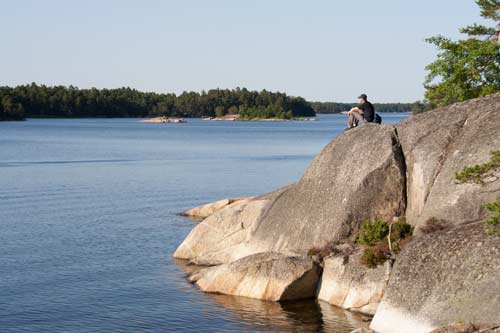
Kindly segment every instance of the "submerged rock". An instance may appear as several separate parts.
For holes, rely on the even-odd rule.
[[[194,275],[191,279],[205,292],[218,293],[275,301],[305,299],[314,297],[321,269],[308,257],[288,257],[278,253],[268,252],[251,255],[231,263],[204,269]]]
[[[483,222],[463,226],[447,231],[436,232],[416,239],[403,250],[396,262],[390,279],[370,327],[377,332],[386,333],[427,333],[437,328],[459,322],[481,323],[500,322],[500,237],[490,236],[485,233]]]
[[[362,250],[360,248],[357,252],[350,256],[336,256],[325,258],[322,278],[319,290],[318,299],[323,300],[333,305],[346,309],[370,315],[374,315],[378,305],[382,297],[391,272],[391,263],[388,261],[374,269],[369,269],[361,263]]]

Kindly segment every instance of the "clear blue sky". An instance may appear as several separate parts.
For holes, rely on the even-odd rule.
[[[424,67],[436,56],[434,47],[425,43],[424,38],[437,34],[458,37],[458,28],[479,20],[479,11],[473,0],[342,0],[194,0],[134,1],[122,0],[46,1],[0,0],[0,85],[15,85],[33,82],[55,85],[73,85],[84,88],[90,87],[109,88],[128,86],[146,91],[166,92],[199,91],[214,88],[246,87],[250,89],[280,91],[318,101],[353,101],[359,93],[366,92],[373,101],[384,102],[398,101],[407,102],[423,98]]]

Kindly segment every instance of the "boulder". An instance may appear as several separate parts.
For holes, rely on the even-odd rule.
[[[311,298],[315,296],[321,269],[308,257],[288,257],[282,254],[271,252],[265,252],[248,256],[231,263],[203,269],[192,276],[191,280],[205,292],[217,293],[255,298],[264,300],[277,301]]]
[[[192,208],[181,213],[182,216],[191,217],[197,219],[203,219],[226,207],[230,205],[242,204],[252,199],[252,197],[248,197],[244,198],[229,198],[220,200],[210,203],[196,207]]]
[[[318,299],[323,300],[333,305],[346,309],[370,315],[374,315],[377,307],[381,299],[390,276],[391,269],[391,265],[390,261],[373,269],[369,268],[361,264],[362,250],[358,249],[355,253],[350,256],[335,256],[324,258],[324,268],[321,282],[319,290]]]
[[[263,199],[259,200],[240,200],[224,208],[217,211],[195,226],[186,238],[180,245],[174,253],[174,257],[180,259],[187,259],[196,264],[203,265],[216,265],[224,263],[228,263],[252,253],[240,245],[244,242],[248,235],[251,226],[256,223],[270,202],[270,200]]]
[[[473,184],[458,184],[455,179],[455,173],[461,171],[464,167],[483,163],[489,160],[491,151],[500,149],[500,117],[500,93],[481,98],[471,100],[408,118],[397,126],[398,136],[401,143],[406,163],[407,187],[407,201],[406,218],[409,223],[416,226],[417,231],[430,217],[447,221],[453,225],[476,221],[484,218],[486,213],[480,205],[484,202],[492,201],[500,197],[500,187],[498,182],[490,182],[483,185]]]
[[[381,333],[427,333],[437,328],[456,323],[500,323],[500,237],[486,235],[483,222],[479,222],[460,226],[450,230],[442,231],[419,237],[406,246],[396,261],[392,274],[370,328]]]
[[[325,147],[312,163],[298,182],[285,189],[273,200],[265,214],[252,228],[249,242],[254,248],[290,254],[303,254],[313,247],[332,242],[355,238],[359,225],[368,218],[380,217],[389,220],[404,213],[405,205],[405,184],[403,155],[393,127],[384,125],[368,124],[352,130],[338,137]]]

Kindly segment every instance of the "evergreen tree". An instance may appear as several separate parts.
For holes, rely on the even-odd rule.
[[[426,91],[425,96],[431,106],[436,107],[444,106],[452,103],[483,96],[500,91],[500,47],[498,40],[500,29],[500,0],[476,0],[477,5],[481,8],[481,17],[496,22],[490,26],[474,24],[459,30],[467,35],[467,39],[455,41],[442,36],[430,37],[427,41],[437,46],[439,51],[437,60],[427,66],[428,73],[424,85]]]

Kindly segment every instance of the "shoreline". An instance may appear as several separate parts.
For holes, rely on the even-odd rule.
[[[316,117],[298,117],[289,119],[275,118],[253,118],[249,119],[245,118],[241,118],[240,115],[236,114],[234,115],[228,115],[221,117],[202,117],[201,119],[205,121],[244,121],[253,122],[251,121],[260,122],[277,122],[298,121],[316,121],[319,119]]]
[[[170,117],[156,117],[152,118],[148,118],[137,121],[140,123],[187,123],[187,121],[186,120],[182,118]]]

